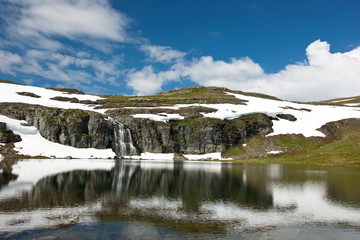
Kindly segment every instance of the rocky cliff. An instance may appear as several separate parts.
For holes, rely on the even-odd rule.
[[[222,120],[210,118],[204,118],[186,119],[178,121],[161,122],[157,122],[146,119],[134,119],[128,126],[131,130],[135,144],[142,152],[167,153],[173,152],[187,154],[202,154],[216,152],[220,152],[234,145],[245,142],[247,138],[256,135],[264,135],[272,132],[272,123],[270,118],[263,114],[253,114],[230,120]]]
[[[165,122],[154,121],[147,119],[136,119],[129,116],[118,116],[118,119],[123,120],[126,118],[126,127],[130,130],[134,144],[138,153],[142,152],[165,153],[203,154],[214,152],[220,152],[234,145],[245,142],[246,139],[254,135],[264,135],[272,131],[272,123],[270,118],[264,114],[254,114],[231,120],[222,120],[210,118],[185,118],[184,120]],[[13,118],[27,121],[28,124],[37,128],[42,136],[48,140],[54,142],[79,148],[95,148],[102,149],[109,148],[116,149],[116,141],[119,141],[114,134],[116,127],[114,122],[108,120],[107,116],[93,112],[80,110],[52,108],[40,106],[17,103],[0,103],[0,114]]]
[[[106,120],[104,115],[98,113],[80,110],[54,108],[18,103],[0,103],[0,114],[19,120],[25,120],[28,124],[37,128],[42,136],[48,140],[54,142],[79,148],[99,148],[97,149],[113,148],[114,142],[114,127],[112,123]]]

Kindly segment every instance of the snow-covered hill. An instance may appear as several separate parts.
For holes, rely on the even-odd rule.
[[[164,113],[154,114],[137,114],[132,116],[136,118],[146,118],[157,121],[179,120],[185,118],[178,114],[167,114],[165,109],[178,109],[191,106],[198,106],[217,109],[217,111],[209,113],[203,113],[204,117],[223,119],[228,120],[255,113],[263,113],[277,119],[273,121],[273,128],[274,132],[269,135],[288,134],[303,134],[305,137],[318,136],[326,136],[317,129],[328,122],[349,118],[360,118],[360,108],[356,107],[337,106],[327,105],[316,105],[296,103],[287,101],[282,101],[248,96],[227,92],[227,94],[232,95],[239,99],[246,101],[246,105],[234,104],[179,104],[172,106],[160,107],[157,109],[164,109]],[[276,117],[281,114],[289,114],[295,117],[297,121],[291,121]],[[156,109],[156,107],[152,107],[150,108],[141,108],[144,109]]]
[[[141,113],[131,114],[135,118],[146,118],[155,121],[160,121],[167,122],[171,120],[181,120],[185,118],[179,110],[188,107],[201,107],[215,109],[213,112],[199,112],[204,117],[228,120],[255,113],[263,113],[273,118],[273,132],[269,135],[288,134],[302,134],[306,137],[315,136],[325,136],[317,129],[328,122],[349,118],[360,118],[360,108],[348,106],[318,105],[304,104],[258,97],[225,91],[225,94],[234,96],[235,98],[243,100],[245,104],[225,103],[213,104],[205,103],[177,104],[169,106],[149,107],[123,107],[120,109],[130,109],[147,112],[156,109],[158,113]],[[22,103],[56,108],[71,109],[78,109],[97,112],[106,115],[106,109],[96,109],[97,104],[84,104],[79,102],[86,100],[94,102],[103,98],[93,95],[74,94],[36,87],[5,83],[0,82],[0,103]],[[51,142],[45,139],[41,136],[36,128],[24,125],[24,121],[8,118],[10,117],[0,115],[0,122],[5,122],[10,130],[21,136],[22,141],[15,144],[17,151],[22,154],[31,155],[55,156],[59,158],[67,156],[71,156],[77,158],[107,158],[112,157],[116,154],[110,149],[80,149]],[[54,100],[60,98],[77,99],[77,102],[64,101]],[[142,158],[149,156],[154,159],[159,158],[159,155],[151,155],[143,153]],[[220,154],[211,154],[210,158],[220,158]],[[172,158],[172,156],[160,155],[161,157]]]

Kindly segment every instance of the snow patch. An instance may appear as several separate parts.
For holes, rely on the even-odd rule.
[[[21,136],[22,141],[15,143],[15,149],[21,154],[33,156],[38,156],[38,155],[47,157],[54,156],[57,158],[64,158],[70,156],[73,158],[111,158],[115,156],[115,153],[110,149],[79,148],[72,147],[49,141],[42,137],[36,128],[31,126],[24,126],[20,124],[25,122],[13,119],[0,115],[0,122],[6,122],[7,128],[11,129],[14,133]]]
[[[144,152],[143,154],[142,152],[140,156],[124,156],[124,158],[129,159],[134,159],[155,160],[159,160],[172,161],[174,156],[174,154],[172,153],[156,153]]]
[[[150,107],[130,107],[128,108],[147,109],[172,109],[177,110],[184,107],[198,106],[217,109],[217,112],[205,113],[201,113],[204,117],[215,118],[223,120],[229,120],[256,113],[262,113],[274,118],[279,114],[291,114],[298,119],[295,121],[290,121],[282,119],[273,122],[273,128],[274,132],[268,135],[291,134],[302,134],[306,137],[317,136],[324,137],[325,135],[316,129],[329,122],[349,118],[360,118],[360,113],[356,107],[333,106],[325,105],[315,105],[296,103],[286,101],[267,99],[226,92],[227,94],[232,95],[239,99],[247,101],[246,105],[238,104],[177,104],[172,106]],[[157,115],[151,114],[147,115],[143,114],[142,117],[152,119],[150,118]]]
[[[186,154],[183,156],[190,160],[232,160],[232,158],[222,158],[221,153],[222,152],[214,152],[216,153],[200,154],[196,155],[192,154]]]
[[[0,163],[4,158],[2,154],[1,153],[0,156]]]
[[[154,121],[158,121],[167,122],[171,120],[180,120],[184,119],[184,117],[178,114],[170,114],[164,113],[161,113],[157,114],[139,114],[131,115],[135,118],[142,118],[149,119]]]
[[[360,106],[360,103],[348,103],[343,105],[353,107],[357,106]]]
[[[0,102],[22,103],[38,105],[49,107],[61,108],[66,109],[78,109],[98,112],[103,113],[107,110],[105,109],[95,109],[96,105],[88,105],[77,103],[73,103],[54,100],[50,98],[59,97],[76,98],[80,100],[80,101],[85,100],[95,101],[103,98],[93,95],[73,94],[65,93],[53,90],[37,87],[5,83],[0,83]],[[40,98],[36,98],[20,95],[16,92],[28,92],[33,93],[40,96]]]
[[[349,99],[345,99],[339,100],[331,101],[331,103],[338,103],[342,102],[355,100],[357,98],[347,98]]]
[[[283,152],[278,150],[275,150],[267,152],[269,154],[279,154]]]

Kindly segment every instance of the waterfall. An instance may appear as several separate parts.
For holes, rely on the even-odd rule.
[[[115,148],[115,152],[118,157],[134,155],[138,154],[137,153],[136,149],[133,145],[133,143],[130,130],[124,127],[124,125],[117,120],[111,117],[108,117],[108,121],[109,120],[114,124]]]

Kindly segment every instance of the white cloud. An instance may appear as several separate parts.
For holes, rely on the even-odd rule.
[[[90,37],[122,42],[126,41],[127,37],[126,29],[129,23],[129,19],[125,15],[114,10],[106,0],[80,0],[76,1],[72,0],[29,0],[25,1],[18,1],[17,7],[19,5],[21,14],[15,21],[13,26],[19,35],[26,36],[63,36],[71,39],[75,39],[79,37]]]
[[[22,61],[21,57],[17,54],[12,53],[7,51],[0,50],[0,71],[5,73],[8,74],[13,75],[14,73],[12,69],[12,66],[15,65],[20,64]]]
[[[324,41],[317,40],[309,45],[306,50],[307,61],[300,63],[288,65],[284,69],[274,74],[266,74],[259,64],[255,63],[249,58],[233,59],[229,62],[225,62],[220,60],[215,61],[212,57],[208,56],[186,62],[181,61],[171,66],[170,70],[156,73],[152,69],[151,74],[137,75],[137,82],[141,82],[141,77],[147,84],[151,84],[152,80],[156,82],[156,88],[149,88],[144,84],[137,85],[135,89],[135,84],[128,84],[132,87],[138,92],[142,92],[142,88],[147,88],[146,93],[155,93],[161,89],[161,84],[171,81],[177,81],[181,78],[186,78],[200,85],[225,87],[237,90],[257,92],[273,95],[284,99],[305,101],[318,100],[347,96],[354,96],[360,94],[360,47],[348,52],[342,53],[331,53],[329,44]],[[136,72],[132,72],[131,75],[136,75]]]
[[[127,78],[127,85],[133,89],[134,90],[135,90],[137,95],[148,95],[160,91],[163,84],[163,79],[161,79],[158,75],[154,73],[153,68],[150,66],[146,66],[140,71],[132,71],[128,73]]]
[[[112,51],[119,47],[119,43],[126,42],[129,38],[126,30],[130,21],[125,15],[113,9],[106,0],[7,0],[0,3],[0,9],[2,24],[4,30],[1,48],[12,50],[8,51],[0,50],[0,72],[10,74],[23,73],[28,74],[26,82],[34,75],[50,80],[61,82],[70,86],[81,86],[85,88],[84,84],[90,85],[94,82],[118,84],[116,80],[122,73],[119,66],[122,61],[121,57],[114,55]],[[69,44],[64,41],[60,42],[58,37],[69,40]]]
[[[146,45],[142,45],[141,44],[140,49],[141,50],[147,54],[151,60],[162,63],[170,63],[174,61],[174,60],[181,59],[186,55],[186,53],[176,50],[172,49],[171,47],[165,46]]]
[[[263,77],[264,75],[263,69],[257,64],[248,58],[237,59],[233,59],[228,63],[220,60],[215,62],[212,57],[209,56],[198,59],[194,59],[191,63],[185,64],[181,63],[173,67],[177,69],[181,69],[181,75],[185,77],[189,77],[190,80],[199,84],[207,86],[220,86],[229,88],[233,88],[235,84],[237,87],[240,83],[245,84],[259,78]]]

